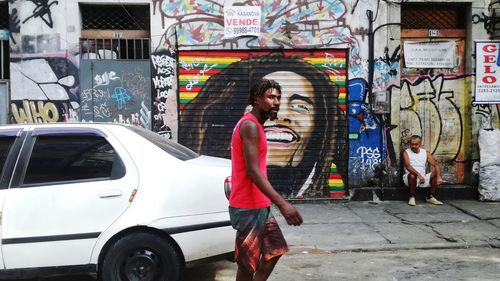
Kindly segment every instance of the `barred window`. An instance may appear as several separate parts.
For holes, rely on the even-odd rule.
[[[401,22],[406,29],[464,29],[465,27],[466,10],[464,5],[447,5],[423,3],[422,4],[412,3],[410,4],[406,3],[402,5],[401,14]]]
[[[82,17],[82,37],[80,40],[81,59],[112,60],[136,60],[149,59],[150,55],[150,16],[149,5],[108,5],[80,4],[80,8]]]

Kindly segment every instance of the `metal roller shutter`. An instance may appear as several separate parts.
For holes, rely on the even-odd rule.
[[[346,50],[329,50],[299,51],[290,50],[277,52],[265,51],[179,51],[179,142],[202,154],[230,158],[230,141],[233,127],[248,108],[247,104],[249,89],[254,80],[264,78],[276,80],[282,87],[281,105],[277,120],[273,122],[268,120],[264,125],[268,142],[268,176],[273,186],[287,198],[307,198],[344,197],[347,183],[346,169],[348,156],[346,108]]]

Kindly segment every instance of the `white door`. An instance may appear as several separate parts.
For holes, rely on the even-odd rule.
[[[101,134],[95,130],[87,134],[80,128],[74,131],[67,129],[65,135],[52,135],[51,131],[33,131],[32,153],[28,162],[25,175],[20,177],[18,186],[11,187],[6,196],[3,210],[2,241],[3,256],[6,269],[33,267],[43,267],[88,264],[97,237],[120,216],[129,205],[129,197],[138,184],[138,175],[129,155],[120,143],[109,134]],[[31,146],[28,140],[26,145]],[[119,158],[113,156],[119,154]]]
[[[22,143],[23,137],[21,134],[22,129],[18,128],[14,128],[4,127],[0,129],[0,239],[3,234],[3,229],[1,221],[3,209],[5,198],[9,190],[8,189],[15,161],[19,152]],[[4,263],[3,259],[2,248],[0,247],[0,269],[5,269]],[[1,239],[0,241],[0,245],[1,247]]]

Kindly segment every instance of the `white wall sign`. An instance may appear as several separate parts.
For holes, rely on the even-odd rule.
[[[437,42],[416,42],[406,41],[404,44],[404,51],[405,67],[410,68],[451,68],[455,67],[455,59],[456,45],[455,41]]]
[[[475,101],[475,103],[500,103],[500,59],[499,61],[500,53],[500,41],[475,41],[476,57]]]
[[[241,36],[260,36],[261,20],[261,6],[224,6],[224,29],[225,31],[224,38],[233,38]]]

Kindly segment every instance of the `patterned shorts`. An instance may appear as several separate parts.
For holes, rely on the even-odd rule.
[[[281,230],[278,225],[276,220],[270,212],[270,208],[252,209],[244,209],[229,207],[229,212],[233,228],[237,230],[235,245],[235,259],[238,265],[242,266],[252,273],[256,271],[261,257],[265,262],[275,257],[280,256],[288,252],[288,247]]]

